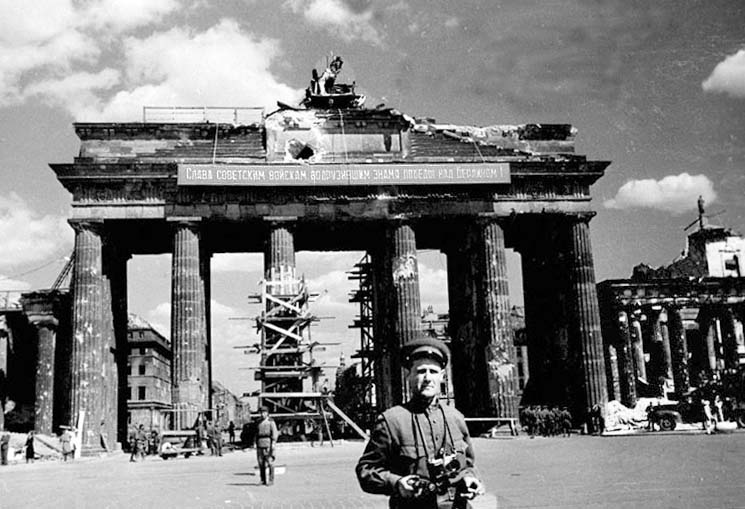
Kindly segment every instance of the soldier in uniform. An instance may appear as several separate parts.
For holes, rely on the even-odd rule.
[[[269,416],[269,412],[267,406],[262,406],[260,409],[261,418],[257,426],[256,443],[257,457],[262,484],[268,485],[272,485],[274,480],[274,472],[275,446],[278,436],[278,432],[276,424]]]
[[[389,507],[395,509],[468,508],[470,499],[484,491],[474,466],[474,454],[469,434],[462,414],[452,407],[439,404],[438,397],[449,355],[447,345],[433,338],[423,337],[410,342],[402,348],[402,361],[407,370],[407,379],[411,396],[410,401],[387,410],[377,419],[365,450],[356,467],[356,474],[361,487],[365,492],[390,496]]]

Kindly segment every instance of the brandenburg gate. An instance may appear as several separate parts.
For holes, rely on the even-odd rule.
[[[62,185],[72,194],[72,225],[75,230],[75,260],[71,285],[72,317],[71,380],[64,398],[70,418],[85,412],[84,437],[102,432],[121,438],[126,426],[126,342],[127,260],[135,254],[172,254],[172,288],[173,408],[198,410],[210,407],[210,258],[214,253],[264,252],[264,277],[282,292],[281,281],[295,281],[295,251],[366,251],[372,259],[376,401],[381,409],[401,400],[403,391],[398,349],[418,333],[421,317],[417,250],[440,249],[447,257],[451,348],[456,406],[468,416],[517,416],[516,370],[504,249],[511,248],[521,253],[531,378],[524,397],[530,403],[567,405],[580,420],[592,406],[607,401],[606,379],[589,226],[593,214],[589,187],[602,176],[609,161],[592,161],[574,152],[575,129],[568,125],[534,124],[480,128],[439,124],[430,119],[414,119],[392,109],[335,108],[330,103],[327,108],[281,108],[253,123],[147,121],[139,123],[75,123],[75,130],[82,144],[72,163],[50,164]],[[278,366],[298,361],[286,353]]]

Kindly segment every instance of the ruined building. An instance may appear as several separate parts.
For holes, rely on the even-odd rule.
[[[172,352],[170,342],[151,325],[140,317],[130,313],[128,319],[127,403],[127,420],[130,426],[143,424],[149,429],[154,428],[167,429],[171,417],[170,412],[172,399],[171,386],[171,372]]]
[[[518,385],[504,249],[516,249],[522,257],[530,377],[523,396],[530,402],[568,405],[580,419],[590,406],[607,401],[607,385],[589,229],[593,215],[590,188],[610,164],[575,153],[576,130],[569,125],[532,124],[479,127],[440,124],[430,119],[415,119],[391,108],[363,109],[357,96],[348,101],[349,88],[325,87],[326,98],[310,96],[305,109],[286,106],[248,122],[239,108],[229,110],[230,118],[216,118],[223,110],[149,110],[142,122],[75,123],[81,149],[73,161],[50,164],[61,184],[73,196],[70,223],[75,230],[75,262],[71,284],[71,335],[55,346],[69,348],[67,384],[56,396],[66,419],[85,414],[84,447],[92,447],[102,422],[109,435],[122,437],[127,335],[127,259],[144,254],[172,253],[172,404],[182,426],[211,405],[210,258],[216,252],[264,252],[265,304],[262,367],[275,377],[262,379],[262,398],[295,411],[293,400],[307,393],[302,354],[309,349],[300,322],[307,319],[303,283],[296,273],[295,254],[298,250],[366,251],[370,256],[373,342],[360,354],[372,360],[378,406],[386,407],[403,399],[399,348],[419,333],[421,318],[417,249],[439,249],[447,255],[451,347],[455,403],[467,416],[516,416]],[[51,344],[41,332],[33,341]]]
[[[669,265],[654,269],[644,264],[636,266],[630,279],[603,280],[598,286],[601,309],[609,396],[632,407],[638,397],[666,394],[684,395],[692,388],[727,371],[733,371],[745,365],[745,338],[742,330],[745,311],[745,238],[730,229],[706,224],[701,203],[697,229],[688,236],[686,248],[681,257]]]

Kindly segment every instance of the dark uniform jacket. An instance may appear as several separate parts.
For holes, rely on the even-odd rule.
[[[388,409],[377,419],[372,431],[370,439],[356,469],[358,480],[362,489],[366,492],[391,496],[390,507],[436,507],[434,500],[424,501],[401,500],[397,497],[396,484],[401,477],[413,474],[426,478],[430,477],[427,463],[428,459],[437,459],[440,448],[447,455],[455,453],[461,467],[460,472],[477,476],[474,466],[474,454],[470,438],[463,415],[453,407],[436,403],[428,407],[413,402]]]

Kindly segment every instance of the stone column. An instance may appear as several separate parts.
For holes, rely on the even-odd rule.
[[[738,357],[738,367],[745,364],[745,330],[743,329],[742,312],[742,305],[739,308],[735,307],[731,308],[733,328],[735,337],[736,348]]]
[[[386,232],[386,243],[387,253],[390,258],[393,293],[395,300],[395,312],[393,323],[393,335],[399,347],[415,339],[419,335],[421,328],[421,310],[418,267],[415,233],[411,225],[405,222],[398,222],[390,225]],[[404,398],[407,394],[409,388],[402,383]]]
[[[672,355],[669,332],[667,311],[663,311],[660,315],[659,319],[660,335],[661,333],[663,353],[665,365],[665,374],[666,378],[672,378]]]
[[[207,389],[204,394],[204,398],[203,403],[205,408],[213,408],[212,399],[212,359],[211,350],[212,346],[211,325],[211,255],[207,250],[203,240],[201,247],[200,259],[201,269],[203,276],[205,292],[205,307],[206,337],[204,358],[203,365],[203,373],[202,377],[206,382]]]
[[[270,293],[274,295],[294,295],[298,289],[297,285],[295,251],[294,246],[294,236],[288,223],[277,223],[270,226],[267,247],[264,254],[264,260],[265,280],[271,283]]]
[[[501,417],[517,417],[518,411],[516,354],[514,343],[514,337],[510,321],[510,307],[507,273],[504,234],[501,226],[495,220],[486,220],[477,224],[480,248],[477,254],[482,276],[477,281],[479,285],[480,317],[484,334],[483,343],[486,350],[486,362],[487,378],[490,397],[488,410],[490,415]]]
[[[572,316],[571,331],[578,336],[586,407],[588,410],[597,404],[603,405],[608,401],[600,322],[599,308],[595,280],[594,266],[590,240],[589,225],[590,215],[572,221],[568,260],[569,272]]]
[[[37,329],[37,355],[35,385],[35,408],[34,431],[38,433],[53,434],[55,430],[53,425],[55,392],[55,366],[57,329],[59,322],[55,312],[57,305],[57,291],[47,291],[23,294],[21,301],[24,313],[31,324]]]
[[[672,364],[673,378],[676,394],[680,396],[686,393],[690,388],[686,334],[679,308],[671,307],[667,309],[668,317],[668,324],[670,335],[670,341],[672,353]]]
[[[626,406],[632,408],[636,405],[637,398],[636,387],[636,374],[634,364],[634,348],[632,345],[628,316],[625,311],[618,311],[616,326],[617,328],[617,342],[619,355],[618,357],[619,361],[621,402]]]
[[[102,223],[88,222],[71,222],[76,232],[74,254],[75,258],[71,285],[72,299],[72,336],[71,369],[72,377],[70,389],[72,425],[77,424],[82,415],[84,424],[78,431],[84,451],[98,446],[99,425],[104,415],[104,400],[106,396],[104,381],[102,377],[102,367],[104,363],[102,356],[104,337],[103,312],[104,302],[102,260],[103,256]]]
[[[203,379],[204,375],[205,346],[207,342],[206,298],[205,281],[200,258],[202,251],[200,247],[200,230],[198,221],[182,220],[174,223],[174,238],[172,264],[172,306],[171,329],[173,355],[172,372],[174,419],[176,429],[184,429],[193,426],[198,412],[204,410],[205,394],[209,392],[208,381]]]
[[[393,317],[395,313],[395,304],[393,282],[390,276],[392,272],[391,258],[385,254],[383,233],[379,242],[370,248],[373,295],[373,343],[374,355],[373,366],[377,409],[381,412],[401,402],[403,394],[400,355],[400,349],[393,330]]]
[[[405,344],[416,338],[421,328],[421,311],[416,242],[415,234],[413,229],[408,223],[400,223],[391,226],[387,232],[387,244],[391,261],[392,277],[396,300],[396,318],[394,324],[396,335],[401,345]]]
[[[666,336],[663,332],[663,320],[667,320],[666,312],[655,309],[649,309],[647,313],[648,325],[650,354],[651,360],[647,368],[647,372],[650,384],[657,384],[662,379],[671,378],[671,364],[669,338],[665,342]]]
[[[618,353],[616,346],[609,343],[604,345],[606,358],[606,373],[608,385],[608,397],[612,400],[621,401],[620,376]]]
[[[722,316],[723,324],[722,331],[723,333],[722,342],[725,366],[726,369],[737,369],[740,364],[740,356],[738,350],[737,325],[737,320],[731,307],[727,306],[723,311]]]
[[[631,319],[631,325],[630,332],[631,332],[634,363],[636,370],[636,377],[648,382],[645,364],[645,356],[643,346],[642,328],[639,319],[634,315]]]
[[[296,262],[294,242],[294,235],[291,221],[278,221],[270,224],[264,258],[264,267],[267,290],[269,294],[289,300],[297,295],[300,290],[300,286],[296,271]],[[264,355],[264,364],[268,366],[302,366],[302,353],[283,353],[269,356]],[[294,377],[271,379],[272,387],[265,392],[302,392],[302,380]],[[278,332],[266,330],[265,343],[270,346],[285,338],[280,348],[297,347],[297,340],[285,336]],[[271,310],[277,311],[277,304],[267,302],[267,313]],[[268,386],[267,382],[263,381],[264,388]],[[271,412],[276,410],[270,407]]]
[[[106,379],[107,394],[107,410],[104,424],[101,428],[101,433],[105,433],[106,446],[110,449],[116,448],[116,442],[123,443],[128,439],[127,420],[127,399],[126,388],[128,384],[127,368],[129,351],[127,332],[128,323],[127,306],[127,262],[131,255],[122,251],[123,247],[112,238],[108,238],[104,248],[104,292],[106,299],[105,314],[110,315],[107,319],[108,339],[103,355],[108,359],[106,365],[108,372]]]
[[[471,416],[486,416],[515,417],[517,413],[517,375],[515,346],[509,317],[510,309],[507,281],[504,236],[501,226],[493,220],[478,220],[466,228],[466,234],[460,250],[453,250],[448,259],[449,287],[453,287],[450,300],[453,334],[454,364],[456,373],[470,372],[471,376],[454,381],[457,388],[456,403],[459,409]]]
[[[706,322],[706,356],[708,359],[708,365],[709,369],[713,374],[717,369],[717,333],[719,329],[719,320],[709,314],[709,318]]]

